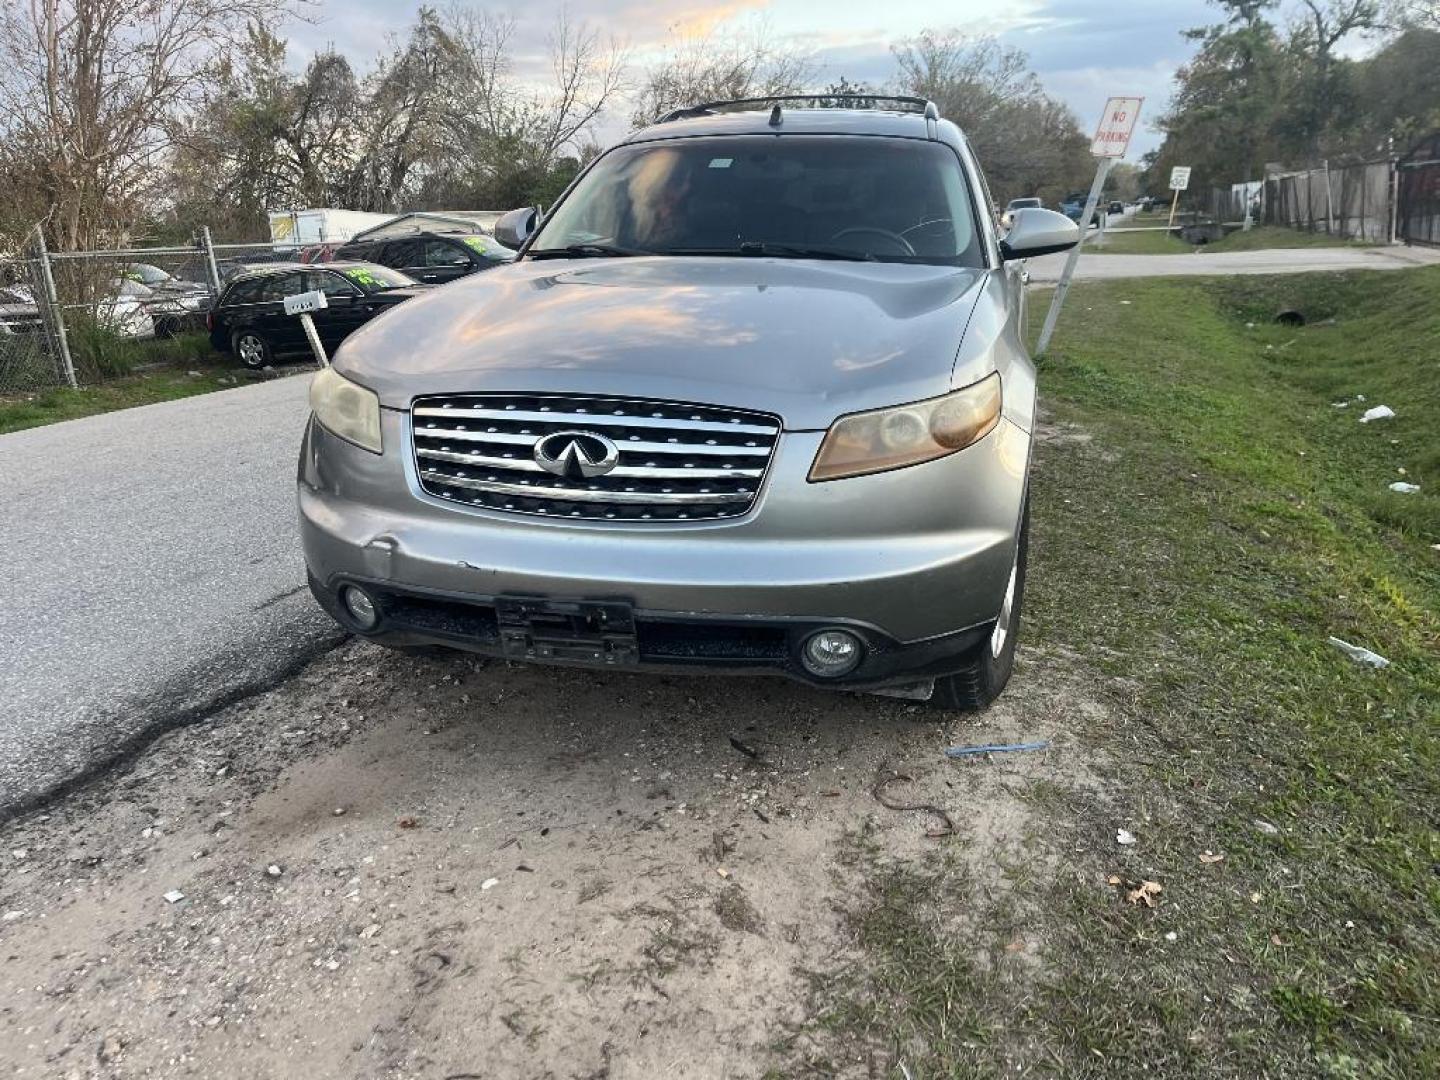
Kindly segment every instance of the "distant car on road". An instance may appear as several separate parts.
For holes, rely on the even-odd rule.
[[[1109,215],[1123,215],[1125,208],[1123,202],[1117,200],[1113,200],[1109,203],[1108,210]]]
[[[404,274],[390,268],[369,263],[346,261],[322,265],[274,264],[237,276],[227,285],[207,318],[211,342],[217,351],[230,352],[245,366],[256,370],[272,364],[278,358],[308,354],[309,348],[301,321],[284,313],[284,298],[312,291],[325,292],[329,306],[313,315],[314,324],[327,350],[333,350],[352,332],[379,315],[428,288]]]
[[[1021,209],[1038,209],[1043,208],[1043,201],[1037,197],[1023,197],[1010,200],[1002,214],[1000,220],[1002,227],[1008,229],[1012,224],[1015,212]]]
[[[476,233],[421,232],[396,238],[361,239],[341,245],[335,252],[335,258],[365,261],[397,269],[418,281],[429,284],[441,284],[512,261],[516,254],[491,237]]]
[[[1061,212],[1066,216],[1079,223],[1088,197],[1085,192],[1072,192],[1065,197],[1061,204]],[[1101,212],[1098,205],[1091,218],[1090,224],[1099,226],[1101,217]]]

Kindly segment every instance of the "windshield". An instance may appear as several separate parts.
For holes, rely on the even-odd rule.
[[[956,153],[943,144],[903,138],[763,135],[695,138],[618,147],[601,158],[543,224],[528,254],[547,258],[562,254],[708,254],[838,258],[969,266],[984,265],[971,196]]]
[[[1010,209],[1035,208],[1039,208],[1042,204],[1040,198],[1019,198],[1011,201],[1009,205]]]
[[[342,275],[368,293],[412,286],[417,284],[416,280],[401,272],[376,264],[354,265],[333,267]]]

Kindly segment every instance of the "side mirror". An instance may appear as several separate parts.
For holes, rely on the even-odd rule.
[[[499,243],[512,250],[519,249],[536,229],[539,218],[539,207],[526,207],[509,211],[497,219],[493,227],[493,235]]]
[[[1002,257],[1006,260],[1022,259],[1066,250],[1075,246],[1080,240],[1080,226],[1063,214],[1040,208],[1026,208],[1015,211],[1010,229],[1000,244]]]

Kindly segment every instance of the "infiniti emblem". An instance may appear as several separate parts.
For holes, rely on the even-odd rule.
[[[612,471],[618,463],[619,450],[610,439],[592,432],[573,430],[566,430],[549,434],[538,440],[533,449],[534,460],[545,471],[570,479],[584,479],[602,476]]]

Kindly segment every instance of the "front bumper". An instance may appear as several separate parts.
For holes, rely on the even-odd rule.
[[[299,465],[301,535],[318,600],[352,630],[335,597],[344,582],[361,583],[381,598],[386,617],[374,635],[390,644],[438,643],[492,652],[495,601],[506,596],[621,601],[635,612],[642,664],[779,671],[812,681],[795,662],[795,645],[822,625],[853,629],[867,645],[867,660],[853,674],[825,685],[899,683],[956,670],[962,654],[989,634],[1012,564],[1023,501],[1031,437],[1006,420],[977,445],[945,459],[893,472],[815,485],[805,480],[823,432],[788,432],[781,436],[765,485],[749,513],[732,519],[692,523],[558,522],[454,505],[428,496],[418,486],[406,414],[382,409],[383,455],[362,451],[309,423]]]
[[[438,645],[495,657],[598,668],[720,672],[730,674],[779,674],[820,687],[866,690],[908,684],[951,674],[962,666],[969,651],[989,637],[993,622],[916,643],[900,643],[873,627],[845,619],[826,620],[715,616],[636,609],[632,611],[635,655],[623,659],[599,649],[588,660],[543,653],[518,656],[503,640],[505,629],[497,607],[513,597],[456,596],[398,588],[392,584],[340,576],[327,587],[310,574],[310,590],[322,607],[347,630],[386,646],[401,648]],[[806,670],[799,659],[801,646],[815,631],[839,627],[853,632],[864,644],[864,658],[854,670],[838,677],[817,677]],[[338,591],[350,585],[360,586],[376,603],[380,623],[363,629],[343,606]]]

